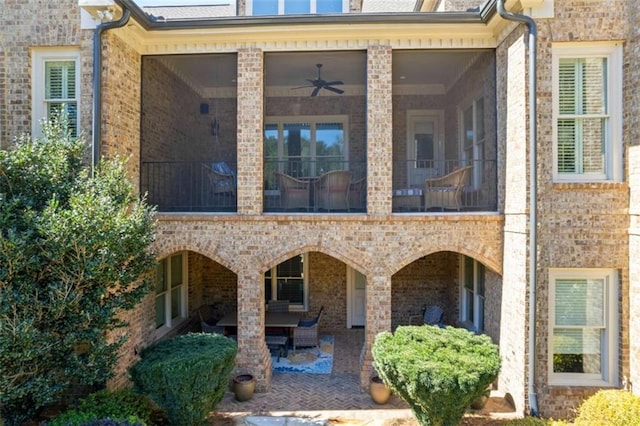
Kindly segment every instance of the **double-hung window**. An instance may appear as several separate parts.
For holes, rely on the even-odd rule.
[[[550,274],[549,311],[549,383],[554,385],[617,386],[617,275],[615,270],[603,269],[551,269]]]
[[[622,181],[622,54],[620,46],[611,44],[581,43],[560,43],[553,46],[553,68],[554,100],[553,105],[554,127],[554,181]]]
[[[471,258],[466,256],[462,256],[462,260],[461,275],[462,275],[460,320],[472,324],[475,331],[479,333],[484,332],[484,316],[485,294],[485,269],[484,265]]]
[[[180,253],[164,259],[159,262],[156,269],[155,296],[156,329],[160,330],[160,334],[162,334],[170,329],[187,317],[187,257],[186,253]]]
[[[32,55],[33,72],[32,77],[33,86],[32,91],[32,134],[38,136],[42,134],[41,120],[51,120],[53,115],[58,115],[62,112],[66,113],[69,121],[69,128],[72,136],[78,136],[79,122],[78,108],[80,96],[80,57],[79,50],[74,48],[58,48],[54,49],[34,49]]]
[[[249,0],[247,3],[247,15],[274,15],[297,14],[317,14],[340,13],[347,13],[349,10],[349,0]]]
[[[308,303],[308,254],[302,254],[293,257],[279,264],[265,273],[265,301],[274,300],[289,300],[291,310],[306,310]]]

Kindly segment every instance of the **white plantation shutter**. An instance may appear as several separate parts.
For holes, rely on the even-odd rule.
[[[44,101],[46,105],[46,109],[47,117],[59,112],[64,107],[69,119],[71,129],[74,136],[77,135],[77,107],[76,80],[77,76],[76,69],[76,61],[71,60],[67,61],[45,61],[45,92]]]
[[[558,108],[557,131],[557,168],[559,173],[574,173],[581,174],[586,173],[606,175],[607,171],[605,166],[606,128],[608,118],[607,103],[607,57],[591,57],[589,58],[560,58],[558,68]]]
[[[555,354],[601,354],[603,341],[602,337],[605,329],[606,297],[606,279],[557,279],[555,283],[555,309],[553,345]]]

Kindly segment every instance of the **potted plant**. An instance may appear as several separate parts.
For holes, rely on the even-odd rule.
[[[241,402],[246,401],[251,399],[255,390],[255,384],[256,384],[254,376],[250,374],[240,374],[235,376],[234,375],[232,389],[235,395],[236,400]]]
[[[376,375],[370,378],[370,394],[375,403],[380,404],[386,404],[390,398],[391,392],[387,386],[379,376]]]

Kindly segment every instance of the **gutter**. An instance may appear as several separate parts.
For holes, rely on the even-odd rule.
[[[102,77],[102,45],[101,41],[102,33],[108,30],[122,27],[127,24],[131,15],[130,10],[123,6],[123,16],[117,21],[104,22],[98,25],[94,31],[93,48],[93,90],[92,139],[92,172],[98,164],[100,160],[101,144],[101,139],[102,93],[101,89]]]
[[[526,42],[529,50],[529,119],[530,135],[529,140],[530,162],[530,186],[529,255],[529,310],[528,369],[528,393],[530,409],[530,414],[535,417],[539,417],[538,403],[534,385],[535,373],[536,325],[536,297],[537,275],[537,118],[536,99],[537,91],[536,64],[537,60],[536,47],[537,26],[534,20],[529,16],[507,12],[504,7],[504,0],[497,0],[497,12],[504,19],[522,23],[527,26],[529,34]]]

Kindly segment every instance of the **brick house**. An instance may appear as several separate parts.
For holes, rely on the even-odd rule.
[[[537,29],[535,56],[527,46],[528,26],[500,16],[501,0],[340,0],[278,1],[238,0],[229,4],[186,7],[143,7],[131,0],[5,0],[2,7],[0,41],[0,133],[3,144],[24,132],[40,133],[39,119],[64,102],[80,130],[89,136],[94,162],[101,156],[128,155],[131,178],[158,208],[158,288],[127,316],[131,324],[117,375],[110,387],[122,387],[137,349],[179,331],[204,306],[213,306],[217,315],[238,310],[238,369],[256,375],[260,392],[270,390],[271,358],[264,339],[265,301],[289,298],[293,309],[312,314],[324,306],[323,329],[366,328],[361,358],[361,384],[366,388],[372,368],[371,346],[377,333],[408,323],[409,316],[432,304],[442,306],[446,324],[462,324],[489,335],[500,347],[503,364],[497,387],[510,395],[519,413],[537,407],[542,416],[565,417],[581,400],[603,387],[639,389],[640,278],[638,212],[640,189],[638,119],[640,68],[637,20],[640,8],[635,0],[505,0],[505,10],[532,17]],[[336,196],[319,184],[322,174],[343,169],[350,178]],[[425,182],[462,169],[468,173],[455,189]],[[529,204],[531,162],[536,166],[536,211]],[[536,158],[530,157],[531,107],[535,107]],[[297,179],[290,193],[284,175]],[[532,68],[536,70],[535,88],[528,78]],[[536,231],[530,231],[532,212]]]

